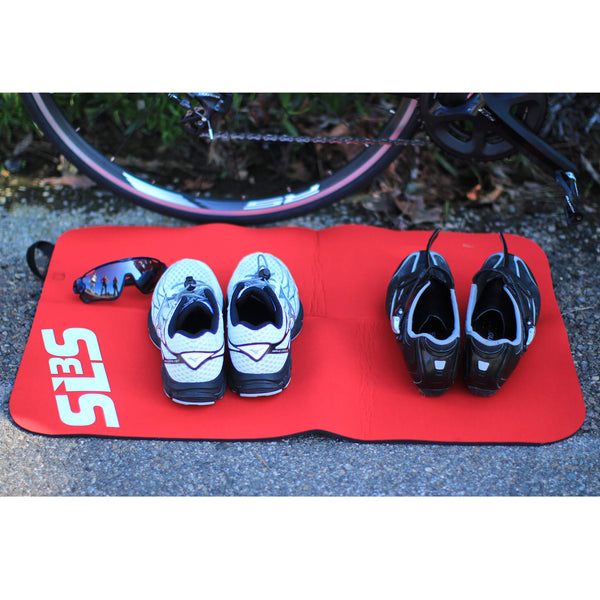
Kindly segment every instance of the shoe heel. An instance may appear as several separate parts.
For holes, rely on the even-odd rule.
[[[256,374],[244,373],[236,370],[230,362],[227,377],[229,388],[235,393],[244,397],[253,397],[274,395],[279,393],[285,389],[289,384],[291,379],[291,354],[287,359],[283,367],[279,372],[270,374]]]
[[[226,379],[224,369],[214,380],[201,383],[187,383],[174,381],[168,374],[163,366],[162,372],[163,382],[163,388],[166,395],[178,404],[194,406],[215,404],[214,403],[225,395],[226,387]]]
[[[299,334],[303,326],[304,310],[301,301],[298,315],[291,331],[291,339],[294,340]]]

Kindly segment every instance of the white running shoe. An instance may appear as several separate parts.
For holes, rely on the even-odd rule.
[[[243,396],[263,396],[279,393],[289,384],[291,373],[291,342],[299,333],[302,327],[303,310],[296,285],[288,269],[282,261],[271,254],[257,252],[244,257],[236,268],[228,285],[227,332],[230,363],[228,374],[228,382],[231,389]]]
[[[226,384],[224,372],[224,335],[223,294],[216,277],[210,268],[203,262],[191,259],[182,259],[173,264],[165,271],[154,290],[148,322],[150,336],[155,345],[161,349],[163,386],[166,394],[179,404],[196,405],[212,404],[224,395]]]

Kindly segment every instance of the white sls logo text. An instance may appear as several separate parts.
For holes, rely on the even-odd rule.
[[[96,422],[95,408],[101,408],[106,426],[111,428],[120,427],[114,402],[105,392],[111,392],[96,335],[93,331],[83,328],[69,328],[63,331],[63,344],[57,343],[53,328],[41,330],[45,349],[51,355],[49,366],[54,392],[67,392],[55,394],[59,416],[62,422],[71,426],[87,426]],[[84,364],[88,373],[90,369],[94,376],[84,376]],[[85,348],[80,352],[79,342],[84,342]],[[79,410],[73,410],[74,405],[78,405]]]

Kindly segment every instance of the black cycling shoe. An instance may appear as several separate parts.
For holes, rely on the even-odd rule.
[[[460,362],[460,322],[453,278],[446,260],[439,254],[429,249],[440,231],[436,230],[431,237],[425,251],[413,252],[402,261],[392,278],[387,290],[386,307],[393,331],[402,350],[409,373],[420,391],[427,396],[439,396],[448,390],[454,382]]]
[[[513,371],[534,337],[541,304],[539,288],[531,271],[524,261],[517,256],[508,253],[504,236],[500,234],[504,251],[493,254],[486,259],[482,267],[474,276],[469,298],[465,327],[465,340],[463,374],[468,388],[477,395],[491,396],[503,385]]]

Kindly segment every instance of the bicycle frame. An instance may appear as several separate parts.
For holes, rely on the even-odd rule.
[[[565,209],[567,221],[571,223],[578,222],[583,219],[576,182],[576,168],[573,164],[524,126],[510,114],[510,104],[504,100],[502,94],[489,93],[487,94],[480,94],[482,102],[479,108],[480,113],[489,118],[490,122],[500,135],[511,141],[523,152],[530,156],[562,186],[565,194]]]

